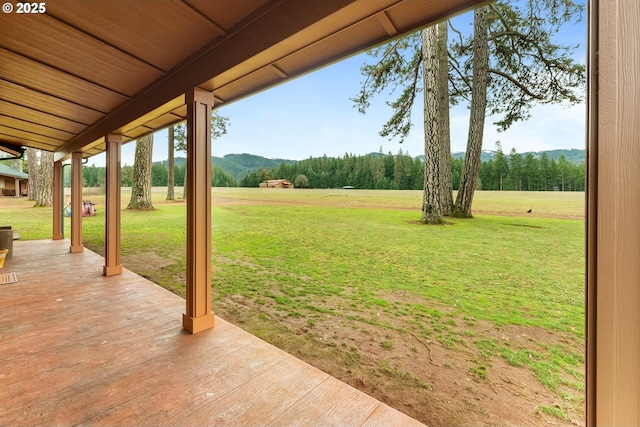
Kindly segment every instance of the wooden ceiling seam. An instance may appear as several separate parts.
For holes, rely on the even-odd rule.
[[[99,83],[95,82],[71,72],[65,70],[50,64],[41,61],[28,55],[12,50],[5,46],[0,46],[3,49],[13,54],[26,59],[33,62],[45,67],[55,70],[66,75],[82,81],[89,84],[96,86],[123,97],[127,99],[131,99],[136,95],[130,96],[121,92],[105,86]]]
[[[27,130],[20,128],[16,128],[15,126],[11,126],[10,124],[5,123],[1,125],[7,128],[35,135],[59,141],[64,143],[66,140],[57,137],[36,132],[36,131]],[[48,126],[43,125],[35,123],[31,123],[33,124],[44,127],[48,127]],[[64,132],[66,131],[61,131],[56,129],[52,129],[60,132]],[[10,116],[6,116],[4,117],[8,117]],[[73,135],[75,134],[70,134]]]
[[[186,120],[186,118],[176,113],[175,114],[175,110],[172,110],[172,111],[164,115],[167,116],[171,116],[177,119],[184,120]]]
[[[388,35],[392,37],[398,34],[398,30],[397,29],[390,19],[386,12],[387,11],[381,11],[375,15],[376,17],[387,33]]]
[[[19,103],[6,100],[3,98],[0,102],[4,102],[10,105],[18,107],[25,108],[32,111],[48,115],[55,118],[60,119],[81,125],[87,127],[91,126],[93,123],[84,123],[77,120],[72,119],[55,114],[51,112],[35,108],[30,107]],[[55,128],[41,123],[23,119],[11,115],[5,114],[0,114],[9,117],[31,123],[38,124],[54,129],[64,131],[64,129]]]
[[[0,32],[2,44],[23,53],[26,57],[39,58],[39,62],[50,65],[91,82],[127,95],[133,95],[150,82],[163,75],[157,69],[137,60],[120,50],[112,47],[72,27],[65,24],[46,14],[36,15],[23,15],[20,19],[3,19],[4,31]],[[24,37],[9,37],[10,33],[20,34],[26,29]],[[100,24],[100,17],[96,16],[94,25]],[[90,10],[91,6],[84,9]]]
[[[287,1],[288,0],[279,0],[268,3],[269,7],[263,7],[253,12],[239,22],[226,32],[224,36],[215,39],[195,52],[171,70],[168,74],[176,72],[189,67],[210,52],[227,42],[235,36],[241,34],[244,29],[260,19],[271,11]],[[162,80],[161,76],[158,80]]]
[[[142,115],[138,116],[136,119],[132,120],[120,127],[108,133],[118,133],[125,134],[130,131],[146,124],[150,123],[150,122],[168,114],[185,106],[184,97],[186,96],[183,94]],[[98,138],[103,136],[101,134]]]
[[[55,148],[60,145],[56,142],[60,140],[53,141],[48,137],[13,128],[3,125],[0,129],[2,129],[2,135],[15,138],[20,141],[22,146],[27,146],[27,143],[37,143],[44,144],[50,147],[54,147],[50,150],[55,152]],[[23,134],[17,134],[17,132],[21,132]],[[11,131],[16,131],[16,133],[12,133]]]
[[[154,69],[159,72],[163,75],[166,74],[167,70],[164,70],[153,64],[131,53],[126,51],[119,47],[105,40],[87,32],[68,22],[56,16],[51,12],[46,13],[53,19],[70,28],[86,36],[87,37],[97,41],[104,45],[116,50],[125,55]]]
[[[32,113],[37,116],[41,116],[34,118],[44,121],[51,120],[47,126],[53,130],[57,130],[76,135],[87,129],[87,126],[61,118],[49,115],[45,113],[37,112],[38,113],[23,107],[15,108],[17,107],[0,99],[0,113],[15,120],[19,120],[28,123],[33,123],[37,125],[41,122],[31,120],[30,118]]]
[[[0,82],[6,82],[19,87],[32,91],[59,101],[67,102],[74,105],[91,111],[100,114],[105,115],[109,112],[104,112],[83,104],[79,104],[78,102],[71,100],[63,98],[59,96],[44,92],[38,88],[34,88],[21,83],[16,82],[5,78],[0,78]]]
[[[97,85],[83,79],[79,79],[64,72],[41,62],[33,61],[22,55],[16,53],[3,47],[0,47],[0,58],[7,53],[16,57],[22,61],[21,67],[29,68],[31,73],[35,73],[35,75],[27,78],[23,75],[17,74],[15,70],[7,69],[3,75],[8,82],[33,90],[38,90],[46,95],[55,97],[76,104],[75,100],[63,95],[57,95],[55,92],[65,94],[69,93],[72,86],[76,88],[85,87],[82,91],[90,93],[94,93],[97,91],[104,91],[102,96],[117,97],[123,99],[119,103],[128,101],[132,98],[126,95],[120,94],[106,87]],[[32,85],[38,82],[37,76],[49,73],[58,75],[57,82],[60,83],[60,77],[64,76],[65,82],[62,82],[64,89],[52,90],[47,86],[37,88]],[[88,105],[90,104],[97,105],[94,101],[83,104],[78,104],[102,114],[106,114],[110,112],[95,108]],[[40,68],[39,73],[33,66]],[[15,76],[11,79],[6,76]],[[28,81],[32,84],[24,84]],[[8,58],[9,63],[12,58]],[[16,80],[16,78],[21,78],[21,80]],[[2,64],[0,61],[0,69]]]
[[[220,25],[214,21],[208,16],[201,12],[197,9],[188,3],[183,0],[180,0],[181,4],[189,8],[212,24],[213,28],[218,34],[220,37],[224,37],[227,33],[227,30],[226,30]]]
[[[28,142],[32,144],[35,144],[39,146],[43,146],[52,147],[51,149],[47,149],[47,151],[51,151],[54,152],[58,145],[54,145],[42,142],[23,138],[13,135],[5,133],[0,129],[0,136],[6,136],[4,137],[14,138],[20,141],[22,147],[27,145],[23,142]],[[7,141],[2,141],[5,142],[9,142]]]
[[[25,119],[8,114],[4,113],[0,113],[0,117],[4,117],[13,120],[22,122],[28,125],[34,125],[47,128],[53,131],[66,133],[70,135],[78,135],[74,132],[70,131],[51,126],[51,125],[38,122],[30,121],[32,120]]]
[[[285,72],[274,63],[271,63],[270,66],[276,73],[279,76],[283,79],[285,79],[289,77]]]

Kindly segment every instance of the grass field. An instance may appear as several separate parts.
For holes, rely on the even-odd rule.
[[[477,192],[474,204],[475,219],[453,219],[445,226],[418,226],[421,191],[297,190],[217,189],[213,190],[212,223],[214,310],[259,336],[357,386],[432,425],[473,423],[477,416],[518,424],[524,421],[584,423],[584,193],[560,193]],[[123,265],[180,295],[184,295],[185,243],[185,203],[164,201],[163,189],[156,189],[154,212],[122,212],[122,241]],[[1,197],[0,222],[12,224],[25,239],[51,238],[51,208],[28,208],[31,202]],[[82,219],[85,245],[98,253],[104,253],[104,196],[91,195],[99,210],[96,216]],[[493,392],[527,381],[527,393],[499,404],[489,402]],[[457,398],[460,406],[449,418],[433,418],[434,407]],[[519,418],[507,418],[509,412],[527,411],[531,400],[535,408]],[[465,383],[461,390],[440,386],[445,381]],[[410,408],[432,402],[428,409]],[[425,371],[425,363],[439,367]],[[129,201],[125,189],[122,202]]]

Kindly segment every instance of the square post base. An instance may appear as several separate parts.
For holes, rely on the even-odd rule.
[[[103,275],[106,276],[118,275],[122,273],[123,270],[122,265],[118,265],[114,266],[103,266]]]
[[[214,328],[215,321],[215,317],[214,313],[210,313],[196,318],[193,318],[183,313],[183,328],[193,334],[200,332],[205,330]]]

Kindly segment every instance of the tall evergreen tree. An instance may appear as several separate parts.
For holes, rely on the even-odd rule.
[[[51,207],[53,204],[53,169],[54,171],[53,153],[48,151],[41,150],[36,171],[36,180],[37,184],[34,198],[36,207]]]
[[[470,129],[467,144],[468,148],[461,176],[455,211],[458,216],[469,217],[480,163],[483,129],[478,128],[487,112],[497,117],[498,130],[505,130],[515,122],[530,118],[530,108],[536,104],[566,103],[574,104],[584,99],[585,66],[572,59],[573,47],[555,43],[552,39],[563,25],[580,19],[583,7],[570,0],[550,0],[510,2],[502,0],[483,7],[484,31],[483,55],[476,66],[474,52],[479,44],[474,41],[474,34],[466,35],[454,28],[454,40],[449,47],[449,94],[453,103],[471,102],[470,125],[477,129]],[[399,88],[399,98],[387,104],[393,109],[392,117],[382,127],[381,135],[404,141],[411,127],[411,108],[419,91],[422,55],[419,34],[412,34],[369,52],[380,60],[376,64],[363,66],[361,71],[366,78],[358,96],[353,99],[359,111],[365,112],[375,95],[389,88]],[[481,69],[485,76],[476,75],[475,80],[486,88],[474,88],[474,73]]]
[[[438,69],[440,65],[437,52],[438,26],[432,26],[422,31],[422,55],[424,67],[424,124],[425,168],[421,222],[427,224],[440,224],[444,222],[442,210],[441,193],[441,149],[440,138],[442,134],[440,130],[441,123],[440,116],[440,107]]]
[[[487,84],[484,90],[484,105],[491,115],[498,116],[498,130],[506,130],[515,122],[530,118],[530,108],[537,104],[569,103],[574,104],[584,100],[585,67],[571,58],[573,47],[555,43],[551,36],[557,34],[562,25],[581,18],[582,6],[574,4],[571,0],[541,0],[536,2],[519,3],[500,1],[484,6],[487,11],[487,33],[488,63],[486,68]],[[452,100],[468,99],[469,90],[476,95],[482,95],[474,86],[476,71],[476,36],[474,23],[474,36],[465,38],[458,32],[457,41],[451,45],[450,52],[455,52],[458,58],[450,61],[452,72]],[[475,150],[465,156],[465,164],[469,163],[470,167],[465,166],[454,210],[456,216],[471,217],[471,205],[476,179],[471,173],[479,161],[481,150]],[[468,149],[473,145],[468,140]],[[463,198],[468,192],[472,196]],[[471,116],[474,108],[472,99]],[[482,69],[485,60],[482,56]]]
[[[517,191],[522,191],[523,160],[520,154],[519,155],[513,147],[509,155],[509,171],[511,172],[511,176],[512,188]]]
[[[127,209],[134,209],[145,210],[154,209],[151,198],[152,180],[152,161],[153,139],[153,133],[136,140],[136,146],[133,169],[133,181],[131,191],[131,197]]]
[[[171,126],[168,130],[168,147],[167,170],[167,193],[166,200],[175,200],[174,188],[175,180],[174,176],[175,168],[175,127]]]
[[[524,167],[525,173],[524,172],[525,186],[526,190],[530,191],[539,189],[539,171],[538,162],[536,158],[530,152],[525,155],[524,163]]]
[[[508,177],[509,171],[509,167],[507,158],[504,154],[502,150],[501,144],[498,140],[496,143],[496,153],[494,163],[495,176],[497,180],[496,184],[496,188],[501,191],[504,190],[504,183]]]
[[[445,216],[451,216],[453,205],[453,193],[452,170],[450,166],[451,158],[450,127],[450,108],[448,82],[449,77],[448,70],[448,25],[447,21],[437,24],[437,44],[436,49],[438,61],[437,82],[437,95],[439,130],[439,138],[438,142],[440,153],[440,193],[442,214]]]
[[[28,186],[28,200],[35,200],[36,195],[38,186],[38,151],[34,148],[28,147],[26,151],[27,162],[29,179]]]
[[[471,217],[471,205],[476,188],[481,156],[487,101],[486,97],[488,82],[488,63],[489,65],[487,6],[474,9],[473,65],[473,73],[471,87],[471,101],[468,136],[465,160],[461,180],[453,210],[453,215],[461,217]]]

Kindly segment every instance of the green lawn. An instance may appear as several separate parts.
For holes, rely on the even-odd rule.
[[[584,194],[477,192],[478,211],[505,212],[507,216],[477,214],[474,219],[452,219],[447,226],[418,226],[419,211],[408,207],[418,205],[420,192],[351,192],[340,190],[272,191],[268,190],[214,189],[212,224],[214,311],[224,314],[228,299],[244,298],[267,319],[295,320],[317,330],[329,316],[340,319],[344,327],[363,331],[370,325],[389,332],[378,339],[381,347],[391,349],[404,334],[436,341],[451,351],[472,351],[479,356],[470,361],[469,374],[486,380],[487,370],[498,357],[510,365],[529,369],[544,386],[556,393],[563,404],[541,410],[562,418],[584,402],[584,220],[548,218],[554,213],[563,218],[579,217],[584,210]],[[185,242],[185,206],[184,202],[163,203],[158,191],[156,210],[145,212],[122,211],[122,264],[179,294],[184,296]],[[14,206],[0,209],[1,223],[11,223],[24,239],[51,238],[51,209]],[[479,325],[536,327],[560,338],[551,342],[532,339],[530,345],[514,345],[483,333]],[[103,254],[104,228],[102,199],[97,195],[98,215],[83,219],[84,245]],[[278,340],[264,331],[253,330],[278,344]]]

